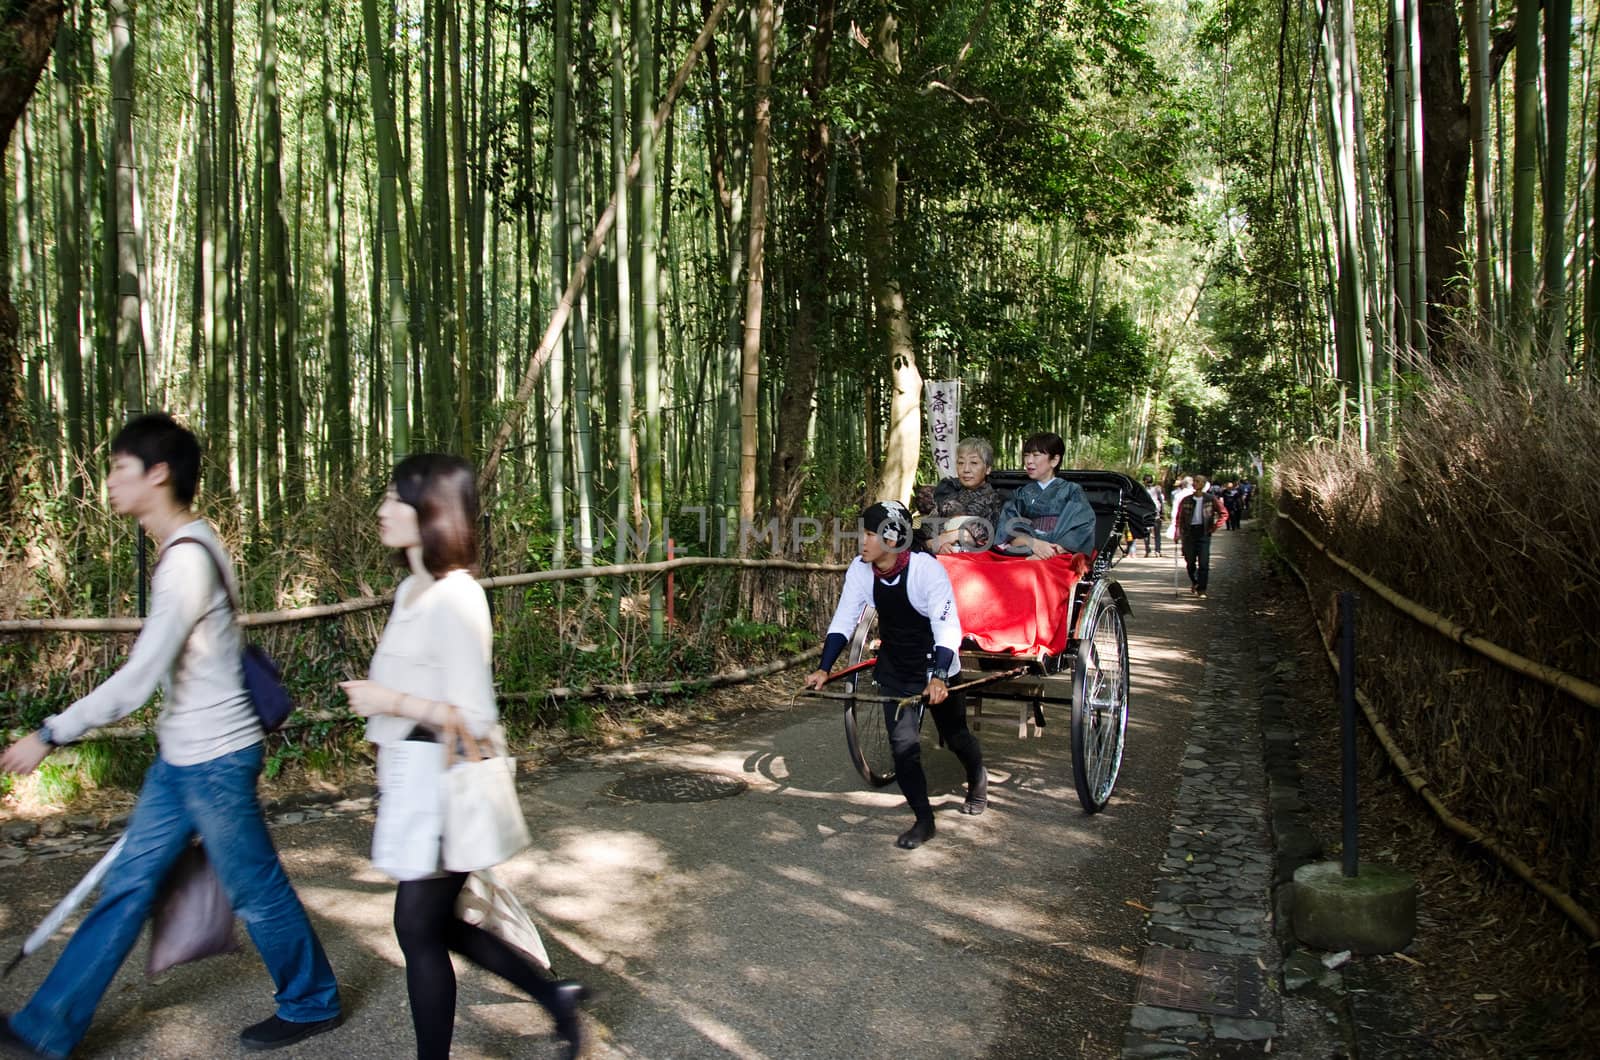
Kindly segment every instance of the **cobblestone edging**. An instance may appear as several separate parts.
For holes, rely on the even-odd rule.
[[[129,814],[123,813],[108,818],[84,815],[69,815],[33,820],[12,820],[0,826],[0,867],[9,867],[29,861],[48,861],[76,855],[104,853],[126,828]],[[325,792],[311,792],[268,802],[263,805],[270,827],[280,827],[333,817],[351,816],[369,812],[373,805],[372,785],[361,785],[344,794]]]
[[[1213,633],[1204,674],[1192,715],[1168,849],[1161,862],[1149,927],[1144,973],[1157,966],[1163,949],[1216,958],[1216,964],[1234,967],[1258,986],[1249,1004],[1235,1014],[1148,1003],[1156,994],[1147,974],[1141,978],[1139,1002],[1132,1009],[1121,1055],[1130,1060],[1206,1055],[1224,1042],[1263,1055],[1279,1032],[1278,948],[1274,940],[1270,902],[1275,862],[1265,806],[1260,706],[1255,677],[1238,623],[1219,621],[1221,609],[1241,603],[1234,592],[1194,616],[1197,625],[1210,621]],[[1238,995],[1253,993],[1231,983]]]
[[[1340,964],[1344,957],[1300,949],[1292,932],[1293,871],[1324,856],[1303,793],[1298,734],[1289,704],[1301,695],[1332,699],[1321,669],[1303,672],[1293,643],[1266,613],[1257,614],[1249,596],[1264,575],[1256,562],[1241,556],[1240,570],[1229,572],[1222,591],[1194,620],[1210,627],[1205,673],[1196,696],[1168,848],[1160,866],[1139,990],[1125,1035],[1122,1056],[1128,1059],[1289,1055],[1356,1056],[1358,1046]],[[1252,965],[1259,978],[1246,989],[1224,979],[1216,997],[1206,998],[1204,977],[1190,977],[1188,992],[1171,990],[1173,958],[1234,968],[1244,980]],[[1235,1014],[1219,1013],[1231,999]]]

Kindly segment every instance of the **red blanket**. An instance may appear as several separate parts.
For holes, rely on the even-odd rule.
[[[1041,648],[1056,655],[1065,649],[1069,633],[1068,614],[1073,587],[1088,569],[1088,556],[1069,554],[1046,560],[1030,560],[983,552],[939,556],[951,579],[962,629],[982,650],[1035,655]]]

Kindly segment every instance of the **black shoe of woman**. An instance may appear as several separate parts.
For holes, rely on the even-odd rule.
[[[554,986],[554,996],[550,1008],[557,1036],[564,1042],[566,1047],[562,1054],[564,1060],[575,1060],[580,1055],[583,1044],[583,1029],[578,1014],[579,1005],[590,997],[590,992],[586,986],[574,980],[560,980]]]

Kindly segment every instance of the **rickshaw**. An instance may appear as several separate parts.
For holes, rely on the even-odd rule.
[[[950,689],[965,694],[968,709],[981,717],[985,701],[996,699],[1020,704],[1019,737],[1045,735],[1048,709],[1069,708],[1075,789],[1085,813],[1102,811],[1112,794],[1122,763],[1129,706],[1129,666],[1126,619],[1132,613],[1125,591],[1111,573],[1126,532],[1138,537],[1152,529],[1156,511],[1145,489],[1124,473],[1095,470],[1059,470],[1056,474],[1080,485],[1096,514],[1095,549],[1088,557],[1066,557],[1040,562],[978,553],[986,562],[940,556],[951,576],[964,631],[959,678]],[[877,646],[875,610],[869,606],[862,614],[848,647],[847,664],[837,674],[846,693],[844,717],[848,753],[859,774],[873,787],[882,787],[894,779],[893,759],[883,721],[882,698],[872,694],[870,672]],[[1022,603],[1043,611],[1038,626],[1048,633],[998,646],[985,631],[968,627],[968,610],[995,613],[990,593],[994,577],[1003,577],[1012,592],[1035,577],[1039,597]],[[988,479],[1004,497],[1028,480],[1023,471],[994,471]],[[902,709],[924,709],[920,701]],[[971,600],[986,605],[969,609]]]

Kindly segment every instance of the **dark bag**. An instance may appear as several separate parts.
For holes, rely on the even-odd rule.
[[[146,973],[153,978],[177,965],[240,950],[240,945],[235,933],[233,908],[201,844],[195,843],[188,846],[174,864],[161,886],[152,915],[152,935]]]
[[[244,683],[264,732],[272,733],[282,728],[293,710],[293,701],[282,678],[280,669],[264,649],[245,640],[241,660]],[[172,544],[187,542],[201,546],[213,562],[220,582],[236,614],[240,613],[239,602],[231,593],[223,567],[215,552],[204,542],[194,538],[182,538]]]

